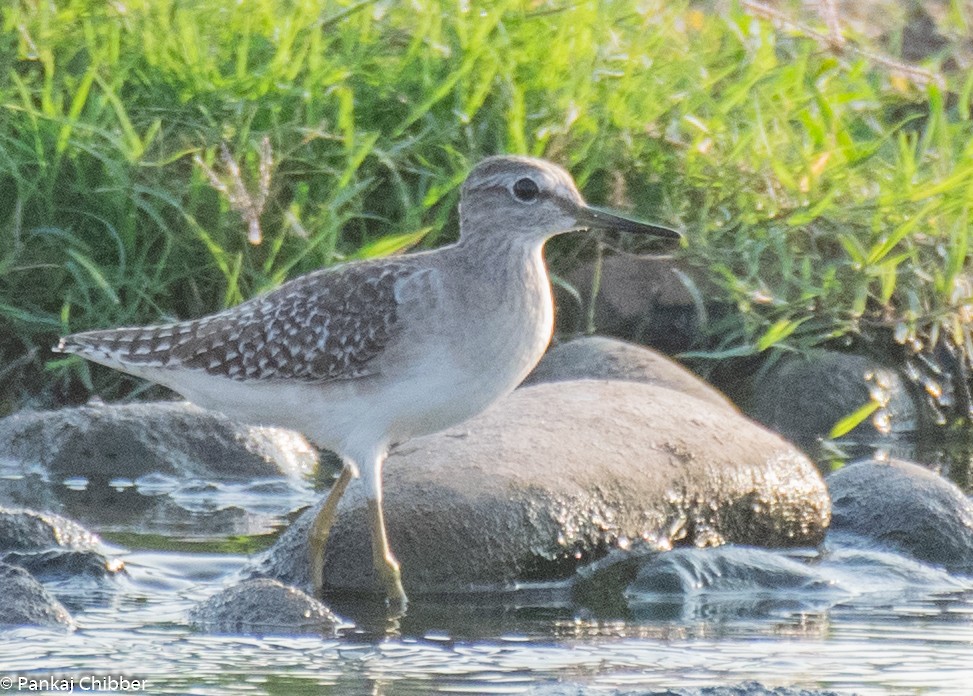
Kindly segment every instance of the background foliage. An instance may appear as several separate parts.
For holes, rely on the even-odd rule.
[[[118,396],[133,389],[125,377],[52,356],[47,349],[61,332],[203,315],[273,287],[290,276],[345,259],[393,252],[411,244],[436,245],[454,236],[458,185],[478,157],[501,152],[541,155],[570,167],[591,202],[630,206],[636,214],[676,224],[689,233],[681,258],[705,277],[705,295],[736,307],[713,331],[713,355],[741,355],[774,349],[795,349],[883,332],[917,348],[946,339],[973,356],[968,328],[971,288],[967,274],[973,182],[972,76],[964,70],[930,78],[755,14],[750,7],[668,2],[507,2],[263,0],[12,0],[0,14],[0,412],[28,403]],[[932,70],[956,58],[947,44],[926,57]],[[952,27],[967,34],[962,8],[950,6]],[[256,226],[264,237],[258,246],[246,240]]]

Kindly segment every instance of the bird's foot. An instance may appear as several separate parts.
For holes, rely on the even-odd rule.
[[[408,599],[403,587],[398,562],[390,555],[375,564],[385,593],[385,604],[391,616],[401,616],[405,614],[408,604]]]

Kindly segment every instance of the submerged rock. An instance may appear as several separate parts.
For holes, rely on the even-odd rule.
[[[34,626],[64,628],[74,628],[74,622],[66,608],[25,570],[5,563],[0,563],[0,625],[11,626]]]
[[[275,635],[294,634],[333,634],[342,622],[326,605],[298,589],[270,579],[263,578],[246,580],[222,591],[196,606],[190,613],[190,622],[200,630],[219,633]]]
[[[819,438],[826,438],[837,422],[873,401],[879,402],[880,407],[850,434],[873,438],[877,435],[912,432],[918,428],[919,410],[906,382],[897,372],[866,357],[833,351],[819,350],[805,355],[784,357],[755,382],[751,407],[745,410],[753,417],[795,442],[805,447],[812,446]]]
[[[752,618],[773,614],[777,616],[791,608],[806,610],[831,604],[834,596],[842,594],[823,573],[797,560],[771,550],[733,545],[706,549],[683,548],[662,552],[636,548],[631,552],[617,552],[581,570],[573,587],[575,600],[602,616],[622,617],[639,621],[677,621]]]
[[[900,460],[883,461],[869,460],[846,466],[827,477],[827,483],[832,499],[832,528],[829,534],[856,537],[868,545],[878,545],[955,573],[973,574],[973,503],[958,487],[932,471],[913,463]]]
[[[542,383],[591,379],[634,381],[666,387],[713,404],[735,408],[727,397],[699,377],[670,358],[651,349],[624,341],[602,336],[586,336],[551,346],[537,366],[524,381],[522,387]]]
[[[119,476],[132,478],[155,472],[190,477],[213,477],[241,479],[282,474],[296,476],[312,470],[317,464],[317,451],[300,435],[288,430],[239,424],[220,414],[202,409],[186,402],[159,402],[146,404],[92,405],[47,412],[20,412],[0,420],[0,459],[6,460],[6,470],[18,465],[23,474],[38,468],[53,481],[75,476],[96,480],[110,480]]]
[[[828,549],[802,549],[794,552],[730,545],[707,549],[682,548],[662,553],[636,548],[631,552],[617,552],[581,570],[572,590],[575,600],[600,616],[620,617],[640,622],[679,621],[750,620],[826,611],[833,606],[886,606],[890,598],[935,598],[972,589],[972,583],[897,553],[849,548],[830,543]]]
[[[729,542],[773,546],[805,545],[820,542],[829,517],[829,500],[815,465],[781,438],[721,405],[717,406],[666,388],[633,382],[584,380],[539,385],[517,390],[479,416],[451,430],[410,441],[394,451],[385,464],[385,513],[391,545],[401,563],[405,589],[414,594],[509,587],[516,582],[569,578],[576,568],[638,538],[663,548],[675,545],[707,546]],[[325,583],[330,590],[361,591],[374,587],[365,497],[353,482],[342,501],[326,554]],[[312,509],[295,522],[251,572],[304,586],[307,581],[306,531],[314,514]]]

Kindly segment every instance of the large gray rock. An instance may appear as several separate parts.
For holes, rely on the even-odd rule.
[[[473,420],[451,430],[411,441],[393,451],[385,466],[385,510],[390,542],[402,566],[404,586],[411,594],[509,587],[518,581],[566,578],[579,566],[630,540],[646,538],[656,545],[714,545],[727,542],[772,546],[814,544],[821,540],[829,515],[829,500],[823,483],[813,464],[784,440],[732,411],[662,387],[631,382],[586,380],[539,385],[518,390]],[[344,496],[328,547],[324,582],[332,590],[362,591],[374,587],[365,498],[354,482]],[[313,509],[296,521],[250,573],[279,578],[298,586],[307,583],[306,537]]]
[[[48,412],[20,412],[0,420],[0,461],[5,460],[5,469],[19,468],[27,472],[41,472],[55,480],[76,476],[108,480],[121,476],[132,478],[152,472],[194,477],[213,477],[242,479],[283,474],[296,476],[313,469],[317,462],[317,451],[299,434],[287,430],[239,424],[218,413],[207,411],[186,402],[159,402],[155,403],[116,405],[91,405]]]
[[[537,366],[524,381],[522,387],[540,383],[592,379],[635,381],[669,388],[710,403],[735,409],[731,401],[718,390],[672,359],[656,351],[628,342],[603,336],[587,336],[552,345]]]
[[[752,404],[747,410],[750,415],[802,446],[811,446],[820,438],[825,438],[839,421],[873,400],[881,404],[879,409],[848,435],[873,439],[877,435],[912,432],[918,427],[919,411],[906,383],[896,371],[863,356],[820,350],[808,354],[784,357],[755,383]]]
[[[195,607],[190,614],[190,622],[197,628],[208,632],[242,634],[333,634],[342,622],[320,601],[297,589],[271,579],[262,578],[247,580],[224,590],[209,598]]]
[[[973,503],[958,487],[932,471],[912,463],[900,460],[882,461],[869,460],[846,466],[827,477],[827,483],[832,499],[832,533],[843,536],[854,535],[869,545],[879,545],[956,573],[973,574]]]
[[[74,622],[66,608],[29,574],[21,568],[0,562],[0,625],[11,626],[37,626],[57,628],[73,628]]]

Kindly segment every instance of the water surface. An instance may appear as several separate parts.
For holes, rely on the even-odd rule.
[[[697,579],[678,589],[648,581],[591,602],[559,587],[530,588],[503,595],[415,599],[408,615],[394,625],[355,603],[334,606],[355,625],[330,636],[241,636],[200,634],[187,625],[189,608],[233,581],[248,558],[270,544],[279,529],[322,492],[323,483],[277,479],[250,482],[176,481],[155,475],[138,480],[44,482],[10,475],[0,481],[0,499],[63,513],[101,534],[126,566],[128,574],[107,585],[50,587],[73,612],[79,627],[72,633],[20,628],[0,634],[0,676],[72,677],[112,675],[145,681],[152,694],[578,694],[612,694],[758,682],[762,684],[861,694],[973,694],[973,583],[889,554],[852,552],[837,546],[770,554],[743,549],[724,550],[724,561],[742,570],[737,577],[713,571],[714,556],[692,551],[679,558],[672,577]]]

